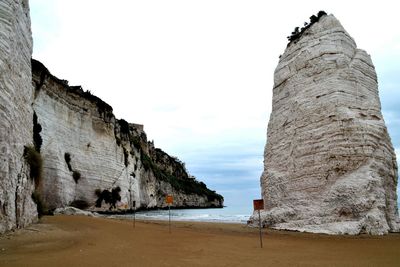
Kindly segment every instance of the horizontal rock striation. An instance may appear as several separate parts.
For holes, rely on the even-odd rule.
[[[187,174],[183,163],[155,147],[153,143],[148,141],[142,125],[132,124],[125,121],[116,119],[110,106],[97,97],[77,86],[69,86],[67,81],[56,78],[39,62],[33,59],[32,64],[33,79],[35,86],[35,97],[33,106],[42,129],[40,133],[43,140],[41,151],[44,162],[44,177],[41,189],[44,201],[50,209],[72,205],[79,203],[82,205],[86,203],[89,208],[94,210],[108,208],[103,201],[100,208],[95,206],[101,192],[105,190],[109,192],[119,187],[121,200],[117,202],[120,209],[140,208],[150,208],[165,207],[165,194],[174,194],[174,207],[223,207],[223,198]]]
[[[300,37],[290,42],[280,59],[274,75],[274,81],[272,111],[268,125],[267,142],[265,149],[264,171],[261,178],[262,193],[265,203],[265,209],[262,213],[262,222],[272,228],[332,234],[357,234],[361,233],[382,234],[399,231],[396,188],[397,184],[397,168],[395,154],[381,111],[376,73],[370,57],[366,52],[357,48],[356,44],[339,22],[333,15],[323,15],[302,33]],[[256,215],[250,220],[257,220]]]
[[[33,93],[30,62],[32,51],[32,41],[30,27],[29,6],[27,0],[1,0],[0,5],[0,233],[16,228],[23,227],[37,219],[36,206],[31,197],[35,185],[29,176],[29,167],[25,162],[23,156],[25,146],[32,144],[32,122],[33,114],[31,106]]]

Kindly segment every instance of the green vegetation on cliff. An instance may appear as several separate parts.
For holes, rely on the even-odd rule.
[[[216,201],[223,202],[223,196],[222,196],[211,190],[202,182],[197,181],[195,177],[189,176],[184,163],[177,158],[169,155],[162,150],[154,147],[154,143],[147,141],[147,137],[145,133],[139,129],[123,120],[118,120],[119,130],[120,135],[116,134],[117,138],[130,144],[132,151],[138,150],[140,154],[140,160],[145,171],[151,171],[157,179],[170,184],[174,190],[187,194],[194,194],[207,197],[208,201]],[[128,155],[126,149],[124,149],[124,155]],[[134,155],[133,151],[131,154]]]
[[[37,188],[42,179],[43,169],[43,160],[40,154],[35,148],[34,146],[25,146],[24,149],[23,155],[26,162],[29,165],[30,169],[30,178],[35,181],[35,185]]]
[[[319,19],[328,14],[324,11],[319,11],[317,15],[312,15],[310,18],[310,22],[306,22],[304,23],[304,27],[300,28],[299,27],[295,27],[294,31],[292,32],[290,36],[287,37],[288,41],[289,41],[288,45],[297,40],[303,35],[303,33],[315,23],[319,21]]]
[[[224,197],[207,188],[207,186],[202,182],[197,181],[194,177],[189,177],[184,166],[184,164],[175,158],[171,157],[160,149],[155,149],[157,155],[163,154],[163,156],[168,158],[168,160],[172,160],[173,164],[167,166],[173,166],[173,172],[171,173],[161,167],[161,164],[156,164],[151,157],[150,157],[145,153],[141,150],[141,158],[143,166],[146,170],[151,170],[154,174],[157,179],[164,181],[170,184],[175,190],[188,194],[194,194],[207,196],[208,201],[213,201],[215,200],[222,201]]]

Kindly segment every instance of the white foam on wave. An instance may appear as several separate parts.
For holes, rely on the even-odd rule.
[[[178,221],[189,221],[210,222],[233,223],[246,223],[251,214],[236,213],[231,210],[223,209],[186,209],[184,210],[171,210],[171,219]],[[139,219],[148,220],[169,220],[169,215],[168,210],[156,210],[154,211],[145,211],[137,212],[135,216]],[[120,215],[119,217],[129,218],[133,218],[133,213],[128,215]]]

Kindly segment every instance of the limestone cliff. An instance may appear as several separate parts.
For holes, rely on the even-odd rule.
[[[273,228],[333,234],[356,234],[360,233],[383,234],[393,231],[399,231],[396,188],[397,184],[397,168],[395,154],[381,111],[376,73],[370,57],[365,51],[358,49],[355,42],[334,16],[320,13],[319,17],[312,16],[312,23],[300,32],[297,28],[289,38],[290,42],[280,59],[274,75],[274,81],[272,111],[268,125],[267,142],[265,149],[264,170],[261,179],[262,194],[265,202],[265,209],[262,213],[262,223]],[[250,219],[257,220],[257,215]]]
[[[77,203],[87,203],[92,210],[104,189],[110,192],[117,187],[121,188],[119,207],[128,209],[135,203],[136,208],[153,208],[166,206],[164,198],[166,194],[174,195],[174,207],[221,207],[223,203],[223,198],[187,174],[184,164],[177,159],[170,156],[160,149],[154,147],[153,143],[148,141],[142,125],[132,124],[115,118],[109,105],[87,91],[83,91],[80,86],[69,86],[67,81],[56,78],[40,62],[32,60],[32,74],[35,87],[35,97],[33,106],[42,130],[40,134],[43,141],[41,152],[44,162],[44,168],[43,183],[41,189],[44,202],[51,208],[61,207]],[[109,206],[103,204],[102,209]]]
[[[0,233],[15,228],[22,227],[36,220],[37,216],[36,206],[31,197],[35,184],[29,176],[29,168],[24,159],[24,146],[32,145],[33,114],[31,106],[33,91],[30,64],[30,60],[32,52],[32,41],[30,27],[29,5],[27,0],[1,0],[0,5],[0,128]]]

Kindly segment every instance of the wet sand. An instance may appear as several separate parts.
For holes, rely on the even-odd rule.
[[[263,230],[264,247],[260,249],[258,230],[237,224],[198,223],[190,222],[172,222],[171,233],[169,232],[168,222],[137,221],[134,229],[132,221],[78,216],[49,216],[42,219],[40,223],[18,231],[0,236],[0,266],[132,266],[400,266],[400,234],[392,234],[384,236],[333,236],[281,231]]]

